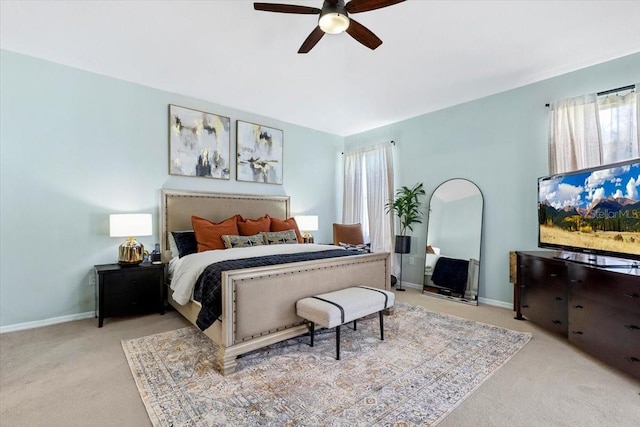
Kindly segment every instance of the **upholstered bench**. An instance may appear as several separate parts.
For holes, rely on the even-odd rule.
[[[299,300],[296,304],[297,315],[310,321],[310,346],[313,348],[315,328],[316,324],[325,328],[336,328],[336,359],[340,361],[340,326],[353,321],[354,331],[357,327],[356,320],[366,316],[378,312],[380,324],[380,339],[384,341],[383,311],[393,306],[395,297],[394,293],[373,287],[360,286],[352,287]]]

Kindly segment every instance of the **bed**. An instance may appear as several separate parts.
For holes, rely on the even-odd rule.
[[[222,313],[219,319],[202,332],[217,344],[217,357],[220,371],[224,376],[233,373],[236,367],[236,358],[243,354],[308,332],[307,322],[295,314],[295,303],[299,299],[356,285],[365,285],[390,290],[390,253],[371,253],[344,257],[240,269],[223,272],[221,276]],[[275,218],[285,219],[290,217],[290,199],[286,196],[271,196],[161,190],[160,228],[162,261],[168,263],[172,257],[169,248],[169,236],[171,231],[192,230],[191,219],[192,214],[216,222],[237,214],[247,218],[259,218],[266,214]],[[202,305],[193,299],[181,305],[173,297],[173,290],[167,286],[168,301],[178,312],[195,325]]]

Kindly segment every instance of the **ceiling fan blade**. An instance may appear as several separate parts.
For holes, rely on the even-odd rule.
[[[321,10],[317,8],[313,7],[294,5],[285,4],[263,3],[256,2],[254,5],[255,10],[263,11],[284,13],[301,14],[320,14]]]
[[[307,38],[303,43],[297,53],[308,53],[320,40],[325,34],[323,30],[318,26],[310,33],[310,34]]]
[[[356,13],[365,12],[382,8],[390,6],[404,1],[406,0],[351,0],[346,6],[347,12],[352,13]]]
[[[358,22],[351,18],[348,18],[350,22],[346,32],[359,42],[370,49],[374,50],[382,44],[382,40],[378,38],[375,34]]]

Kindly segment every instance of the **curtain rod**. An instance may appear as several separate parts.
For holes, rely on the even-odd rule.
[[[636,88],[636,84],[631,84],[633,85],[628,85],[626,86],[608,90],[599,92],[595,95],[600,96],[605,95],[613,93],[620,92],[627,90],[632,90]],[[549,107],[550,105],[548,102],[546,105],[545,103],[545,107]]]
[[[614,89],[604,91],[600,92],[597,93],[597,96],[605,95],[617,92],[623,92],[621,91],[631,90],[635,89],[635,85],[633,84],[631,85],[630,85]]]
[[[390,143],[390,144],[394,146],[396,145],[396,142],[393,140],[392,140],[388,142]],[[341,152],[341,155],[344,155],[344,152]]]

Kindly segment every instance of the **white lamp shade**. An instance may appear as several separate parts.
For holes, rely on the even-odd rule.
[[[152,214],[109,214],[110,228],[110,237],[123,237],[146,236],[152,235]]]
[[[300,231],[318,231],[318,215],[300,215],[294,217]]]

